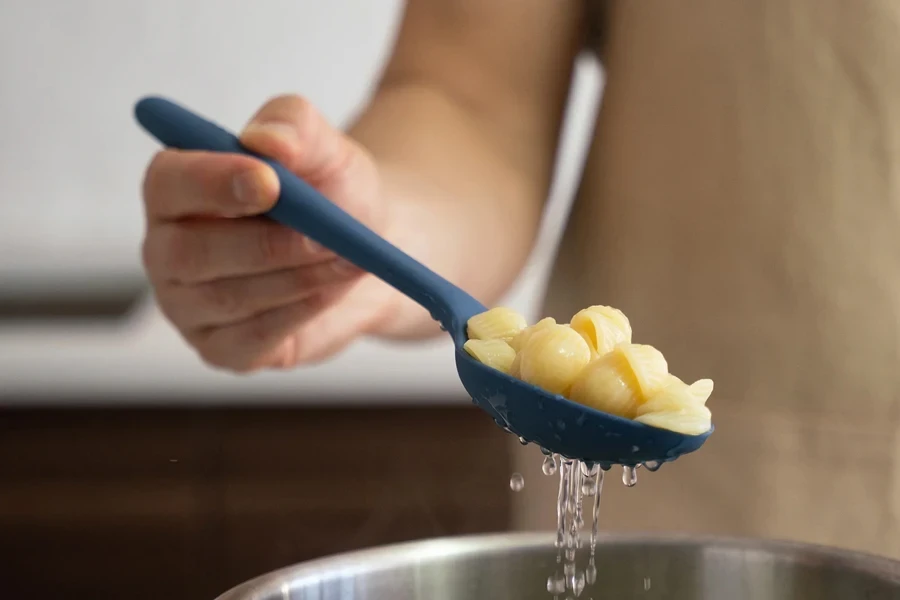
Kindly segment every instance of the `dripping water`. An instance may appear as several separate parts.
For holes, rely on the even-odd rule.
[[[511,475],[510,482],[510,487],[512,491],[517,492],[521,491],[524,487],[525,483],[524,478],[521,474],[516,472]]]
[[[599,521],[601,500],[605,471],[600,465],[565,458],[541,448],[544,456],[541,468],[545,475],[559,474],[559,485],[557,501],[557,530],[554,544],[557,549],[557,570],[547,578],[547,590],[557,600],[564,596],[566,600],[580,597],[586,586],[596,583],[598,575],[595,559],[599,533]],[[585,525],[585,498],[590,499],[591,516],[590,547],[587,566],[583,569],[577,568],[576,557],[582,545],[581,533]],[[658,470],[662,463],[657,461],[648,461],[644,464],[623,467],[622,481],[628,488],[637,484],[637,471],[642,465],[650,471]],[[650,590],[650,581],[648,577],[644,581],[644,590]]]
[[[557,513],[557,534],[555,543],[556,549],[561,549],[565,543],[566,531],[566,511],[568,500],[569,477],[571,461],[564,461],[560,467],[560,481],[558,494]]]
[[[592,528],[590,542],[590,546],[591,566],[595,557],[596,545],[599,532],[599,519],[601,496],[604,479],[604,471],[598,469],[595,481],[595,492],[593,498],[592,521]],[[596,577],[596,569],[594,569],[594,577]]]
[[[556,455],[546,455],[543,461],[542,468],[542,472],[546,475],[551,476],[556,473],[558,467]]]
[[[636,485],[637,481],[637,469],[633,466],[623,466],[623,472],[622,479],[624,484],[628,487],[632,487]]]

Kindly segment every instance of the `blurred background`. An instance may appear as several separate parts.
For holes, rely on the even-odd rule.
[[[422,537],[500,530],[510,527],[509,438],[470,403],[456,377],[449,341],[406,347],[364,342],[324,365],[283,373],[236,377],[206,368],[166,323],[154,305],[140,266],[139,247],[144,225],[139,190],[143,169],[157,146],[132,122],[132,103],[146,93],[166,95],[235,130],[271,95],[292,92],[308,96],[335,124],[344,125],[365,102],[390,50],[403,6],[402,0],[127,0],[0,2],[0,276],[0,579],[3,591],[16,598],[213,598],[227,588],[264,571],[341,550]],[[545,226],[531,263],[505,303],[533,318],[539,309],[545,277],[580,169],[603,77],[597,63],[585,56],[579,63]]]

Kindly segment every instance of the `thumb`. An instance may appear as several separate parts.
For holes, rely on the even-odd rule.
[[[364,223],[378,229],[385,217],[386,211],[380,199],[377,171],[374,162],[366,151],[352,139],[330,125],[321,113],[306,99],[292,94],[275,98],[266,103],[251,120],[239,138],[244,146],[260,154],[275,159]]]
[[[322,114],[307,100],[299,96],[287,95],[275,98],[266,103],[251,120],[240,136],[241,143],[253,151],[276,160],[317,188],[345,166],[354,149],[347,138],[339,131],[331,127]]]

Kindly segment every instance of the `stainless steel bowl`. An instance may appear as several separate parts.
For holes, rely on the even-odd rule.
[[[821,547],[773,542],[708,538],[616,536],[601,538],[596,554],[597,582],[584,588],[580,599],[614,600],[900,600],[900,562]],[[221,600],[553,600],[547,589],[547,578],[559,568],[551,537],[540,533],[439,539],[398,545],[344,554],[291,567],[254,579],[220,596]],[[588,557],[578,556],[578,569],[584,569]]]

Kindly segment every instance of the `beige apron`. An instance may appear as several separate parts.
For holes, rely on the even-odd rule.
[[[678,0],[618,0],[607,5],[601,55],[607,71],[607,86],[591,154],[549,289],[546,314],[565,320],[585,305],[601,303],[619,307],[632,319],[635,341],[654,344],[667,355],[672,371],[685,379],[712,377],[717,385],[710,403],[717,430],[703,449],[653,474],[641,470],[636,488],[623,487],[618,469],[608,478],[603,500],[602,527],[608,530],[678,531],[788,539],[828,544],[900,557],[900,111],[900,3],[896,0]],[[534,530],[554,527],[556,480],[540,475],[540,454],[530,449],[516,451],[527,487],[515,497],[515,527]]]

